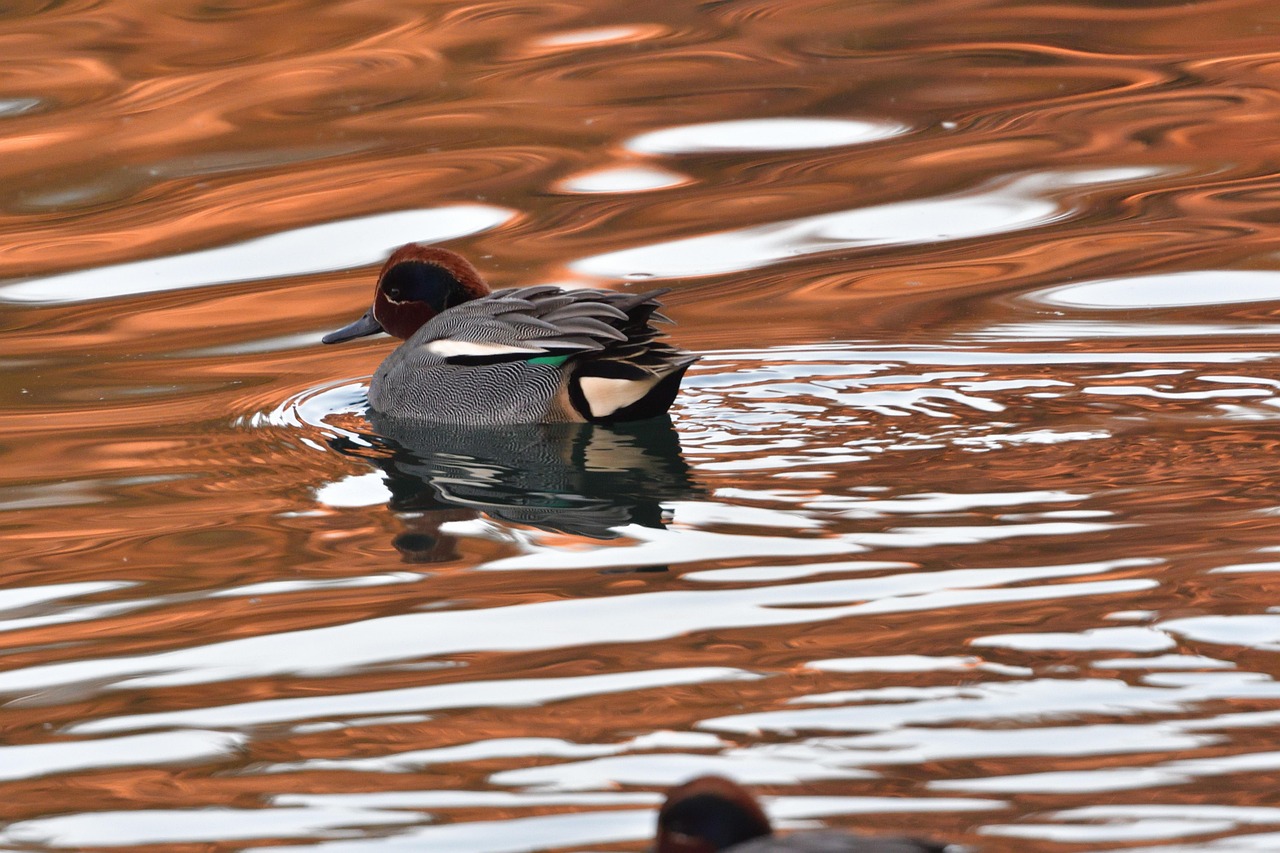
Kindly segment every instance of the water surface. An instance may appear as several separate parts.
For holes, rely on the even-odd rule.
[[[1270,849],[1280,846],[1280,516],[1277,156],[1280,15],[1261,0],[1123,3],[857,2],[299,3],[21,4],[0,14],[0,530],[0,846],[17,850],[644,850],[662,788],[702,772],[722,772],[760,789],[779,824],[921,832],[995,851]],[[318,338],[364,310],[378,262],[405,240],[436,241],[469,255],[498,287],[547,282],[626,289],[668,286],[673,341],[702,355],[667,421],[630,427],[399,432],[364,415],[366,379],[390,348],[386,339],[322,348]]]

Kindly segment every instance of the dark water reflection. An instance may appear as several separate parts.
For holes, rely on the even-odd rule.
[[[642,850],[661,788],[700,772],[724,772],[761,789],[779,822],[925,832],[995,851],[1279,849],[1280,520],[1277,157],[1280,17],[1262,0],[1124,3],[837,2],[299,3],[19,4],[0,13],[0,814],[0,846],[13,849]],[[319,335],[366,303],[375,265],[396,243],[446,241],[503,287],[547,282],[628,288],[663,279],[677,343],[701,353],[668,424],[459,432],[407,430],[364,417],[364,384],[389,343],[319,348]]]
[[[668,417],[610,427],[582,424],[507,425],[479,428],[398,421],[374,414],[370,416],[377,438],[391,440],[390,453],[366,456],[383,471],[391,510],[414,515],[410,529],[396,539],[397,548],[411,561],[437,562],[441,523],[479,515],[514,524],[594,539],[615,539],[619,528],[632,524],[665,529],[663,502],[694,499],[699,494],[681,454],[679,437]]]

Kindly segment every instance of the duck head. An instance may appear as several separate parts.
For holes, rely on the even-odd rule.
[[[433,317],[452,307],[488,294],[490,290],[476,269],[460,255],[447,249],[410,243],[395,250],[384,264],[378,277],[372,306],[360,319],[323,337],[322,343],[335,343],[382,332],[406,340]]]
[[[657,835],[653,853],[713,853],[752,839],[773,834],[770,823],[755,798],[737,783],[720,776],[709,775],[696,778],[671,790],[659,813]]]

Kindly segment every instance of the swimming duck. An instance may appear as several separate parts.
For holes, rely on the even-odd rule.
[[[658,311],[665,289],[638,294],[540,285],[492,292],[470,262],[449,249],[409,243],[393,252],[380,271],[372,307],[363,317],[321,339],[330,344],[384,331],[405,341],[379,366],[370,383],[369,402],[373,410],[391,418],[466,425],[553,422],[608,423],[646,419],[668,410],[685,372],[697,356],[662,342],[652,322],[671,322]]]
[[[870,837],[832,831],[804,832],[774,837],[770,822],[755,798],[740,785],[724,777],[709,775],[696,778],[669,791],[666,801],[659,812],[657,834],[653,853],[768,853],[944,853],[944,846],[908,838]]]

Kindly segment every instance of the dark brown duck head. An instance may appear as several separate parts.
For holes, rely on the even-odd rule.
[[[670,790],[658,817],[658,828],[654,853],[713,853],[752,839],[773,834],[770,823],[756,799],[740,785],[723,777],[707,774]]]
[[[768,819],[755,798],[740,785],[722,777],[709,775],[698,778],[672,789],[659,813],[657,835],[653,853],[763,853],[941,853],[948,848],[931,842],[908,838],[870,837],[835,831],[804,832],[775,837]]]
[[[358,320],[323,337],[322,343],[335,343],[382,332],[406,340],[433,317],[457,305],[490,294],[490,289],[476,269],[461,255],[443,248],[410,243],[395,250],[384,264],[378,276],[373,303],[369,310]]]

